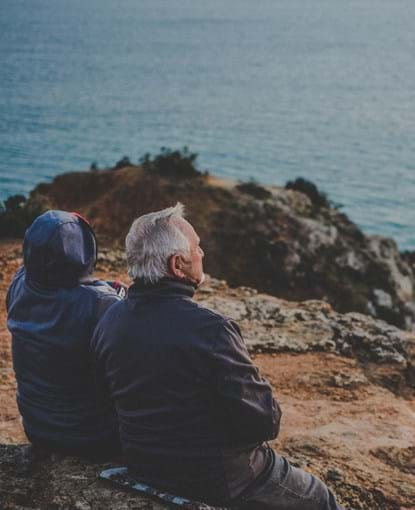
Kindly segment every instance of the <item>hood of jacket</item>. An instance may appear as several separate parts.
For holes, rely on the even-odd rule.
[[[23,246],[24,263],[27,280],[50,287],[67,287],[76,286],[81,279],[91,274],[95,266],[97,255],[97,245],[95,235],[87,221],[75,213],[52,210],[39,216],[26,231]]]

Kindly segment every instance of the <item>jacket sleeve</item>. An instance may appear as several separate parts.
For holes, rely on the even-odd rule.
[[[96,347],[97,341],[102,333],[103,328],[100,324],[102,321],[105,325],[105,314],[110,307],[116,303],[122,300],[115,292],[112,288],[109,292],[105,292],[105,286],[103,291],[101,292],[97,301],[95,315],[95,326],[90,345],[90,349],[93,377],[95,385],[95,393],[99,407],[103,407],[111,401],[109,388],[108,387],[105,376],[105,371],[103,365],[103,361],[99,359]]]
[[[102,321],[98,322],[90,342],[91,360],[91,367],[95,390],[95,395],[98,407],[105,408],[112,401],[109,387],[107,382],[105,369],[106,357],[103,351],[101,337],[105,329],[105,318]]]
[[[95,319],[95,326],[105,314],[108,308],[117,302],[121,301],[123,298],[118,295],[115,289],[113,289],[107,282],[97,281],[93,285],[94,290],[97,294],[96,304]]]
[[[7,313],[8,313],[14,299],[15,290],[17,282],[23,277],[24,277],[24,268],[25,267],[21,266],[16,273],[10,285],[6,295],[6,309]]]
[[[253,365],[241,335],[239,328],[235,322],[229,320],[223,322],[217,330],[215,336],[215,348],[213,354],[212,369],[214,393],[214,401],[223,420],[228,429],[230,441],[255,443],[273,439],[278,435],[280,425],[281,413],[280,407],[272,395],[272,390],[267,381],[260,376],[257,368]]]

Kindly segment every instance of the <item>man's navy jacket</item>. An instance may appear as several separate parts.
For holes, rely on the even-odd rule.
[[[58,211],[50,211],[38,217],[27,231],[24,240],[24,267],[20,268],[14,278],[7,295],[8,327],[12,335],[13,362],[17,383],[17,403],[22,416],[25,430],[31,439],[55,444],[70,448],[86,446],[113,436],[117,429],[113,407],[107,402],[97,404],[97,400],[89,350],[91,337],[99,318],[110,305],[119,300],[114,290],[104,282],[88,280],[96,261],[96,243],[94,234],[86,221],[74,214]]]
[[[231,320],[200,306],[192,299],[194,288],[178,281],[165,279],[156,284],[147,286],[135,283],[129,290],[127,299],[112,306],[100,321],[91,340],[97,377],[102,387],[106,386],[114,401],[119,421],[121,442],[126,459],[136,477],[160,488],[215,504],[231,500],[254,482],[271,464],[271,451],[263,442],[276,436],[279,430],[280,410],[273,398],[269,384],[259,376],[257,368],[252,364],[237,325]]]

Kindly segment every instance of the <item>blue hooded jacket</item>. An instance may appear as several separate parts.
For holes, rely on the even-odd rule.
[[[38,217],[26,232],[23,246],[24,266],[17,271],[7,295],[8,327],[12,335],[13,362],[17,383],[17,401],[26,432],[30,438],[76,448],[103,441],[117,433],[117,423],[112,404],[97,397],[89,350],[90,340],[97,322],[109,306],[120,299],[108,283],[90,278],[96,261],[96,240],[90,225],[78,215],[61,211],[49,211]]]

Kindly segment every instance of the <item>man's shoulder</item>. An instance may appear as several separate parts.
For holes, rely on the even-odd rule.
[[[87,295],[94,299],[101,300],[109,300],[115,302],[120,301],[122,298],[119,297],[116,292],[109,284],[102,280],[91,280],[83,283],[77,288],[80,293]]]
[[[114,289],[104,281],[98,280],[94,280],[94,281],[83,283],[77,287],[75,296],[77,296],[80,303],[93,310],[94,310],[93,316],[95,321],[97,321],[115,305],[121,300]]]
[[[118,298],[116,302],[107,307],[103,312],[100,317],[95,328],[91,343],[92,350],[98,352],[112,348],[121,340],[126,337],[130,338],[134,331],[134,328],[131,328],[131,317],[128,310],[128,304],[127,300]]]
[[[190,300],[191,308],[193,311],[196,322],[202,328],[217,328],[224,327],[232,321],[232,319],[216,311],[197,302],[198,301]]]
[[[120,320],[123,324],[123,322],[128,322],[130,319],[128,311],[128,305],[127,300],[120,297],[116,295],[116,299],[112,299],[110,302],[111,297],[101,298],[100,303],[106,308],[102,310],[100,319],[97,327],[101,327],[108,328],[112,324],[119,326]]]
[[[240,350],[243,343],[243,338],[240,328],[235,320],[214,310],[196,302],[191,302],[194,312],[191,322],[183,321],[186,325],[191,337],[198,339],[196,343],[198,347],[200,347],[211,352],[217,350]]]

